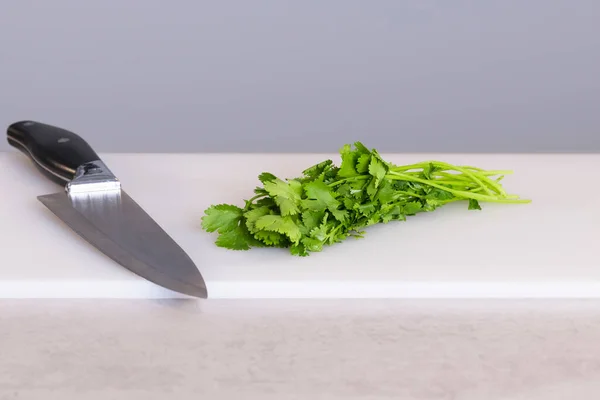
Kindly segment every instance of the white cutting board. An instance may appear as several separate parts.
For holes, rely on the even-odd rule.
[[[205,277],[210,298],[435,298],[600,297],[600,187],[598,178],[600,155],[546,155],[424,154],[392,155],[383,153],[384,157],[399,165],[432,159],[491,169],[512,169],[515,173],[506,177],[503,184],[507,191],[534,200],[524,205],[482,203],[483,211],[468,211],[465,204],[454,204],[398,222],[369,228],[365,239],[347,241],[305,258],[291,256],[285,249],[258,249],[239,253],[214,246],[215,237],[200,229],[200,219],[206,206],[223,202],[243,205],[242,200],[251,197],[259,172],[268,171],[284,178],[296,176],[305,168],[328,157],[339,163],[338,154],[323,155],[153,154],[102,154],[106,163],[121,180],[124,188],[190,255]],[[116,264],[76,235],[38,201],[35,196],[63,190],[40,174],[25,156],[15,151],[0,154],[0,298],[158,298],[183,297],[146,281]]]

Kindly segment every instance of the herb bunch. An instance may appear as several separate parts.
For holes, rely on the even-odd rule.
[[[470,166],[458,166],[439,161],[426,161],[415,164],[398,166],[384,160],[375,149],[370,150],[357,141],[353,146],[347,144],[340,150],[341,162],[339,168],[329,159],[303,170],[301,176],[291,179],[282,179],[268,172],[261,173],[258,178],[262,185],[255,188],[254,197],[244,201],[244,207],[228,204],[216,204],[206,209],[202,221],[202,227],[206,232],[217,232],[216,246],[234,250],[248,250],[252,247],[267,247],[288,248],[292,255],[303,256],[323,250],[324,246],[341,242],[350,237],[362,238],[367,226],[394,221],[405,221],[407,217],[423,212],[429,212],[450,202],[465,201],[469,210],[481,210],[480,202],[515,203],[526,203],[531,202],[506,193],[499,182],[509,171],[492,171]]]

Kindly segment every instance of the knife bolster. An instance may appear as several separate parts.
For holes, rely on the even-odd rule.
[[[87,162],[79,166],[76,170],[74,178],[66,184],[66,189],[69,194],[76,194],[103,191],[101,192],[114,191],[120,192],[121,188],[120,182],[116,177],[100,159],[95,161]]]

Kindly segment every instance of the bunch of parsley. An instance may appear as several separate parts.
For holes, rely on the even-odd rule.
[[[342,164],[338,167],[329,159],[302,171],[302,176],[285,180],[267,172],[260,173],[259,180],[263,184],[254,190],[255,196],[245,202],[244,208],[229,204],[213,205],[206,209],[201,223],[206,232],[217,232],[216,246],[234,250],[247,250],[253,247],[269,247],[288,248],[293,255],[306,256],[311,252],[321,251],[324,246],[340,242],[350,237],[362,237],[365,228],[374,224],[405,220],[407,216],[431,211],[450,202],[467,201],[469,210],[481,210],[479,202],[522,203],[530,202],[507,194],[499,182],[508,171],[491,171],[469,166],[458,166],[438,161],[427,161],[413,165],[397,166],[384,160],[375,149],[370,150],[358,141],[353,146],[345,145],[340,151]]]

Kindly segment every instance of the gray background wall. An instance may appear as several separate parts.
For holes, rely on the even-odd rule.
[[[82,134],[100,152],[241,151],[335,151],[344,143],[360,140],[383,151],[466,151],[505,152],[600,151],[600,1],[596,0],[305,0],[171,1],[77,0],[29,1],[5,0],[0,3],[0,126],[25,118],[59,125]],[[0,150],[10,149],[2,139]]]

